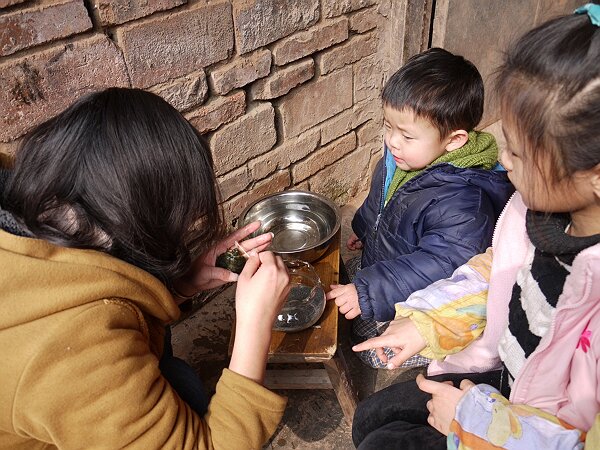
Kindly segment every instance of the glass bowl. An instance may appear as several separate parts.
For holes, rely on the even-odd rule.
[[[313,266],[307,262],[296,259],[290,259],[285,261],[289,273],[290,283],[290,291],[286,300],[281,310],[275,319],[273,329],[278,331],[291,332],[300,331],[308,328],[312,326],[319,320],[325,309],[325,293],[320,279]]]

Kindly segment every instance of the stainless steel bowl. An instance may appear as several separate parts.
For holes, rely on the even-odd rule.
[[[261,227],[254,235],[269,232],[274,234],[270,250],[286,258],[295,258],[308,262],[313,262],[322,256],[328,249],[334,236],[340,227],[341,219],[340,211],[337,205],[322,195],[306,191],[290,190],[270,195],[262,198],[247,207],[240,216],[238,225],[242,226],[257,220],[261,220]]]

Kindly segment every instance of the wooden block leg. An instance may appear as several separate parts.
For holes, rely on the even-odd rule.
[[[358,399],[356,391],[353,387],[349,374],[346,362],[341,351],[338,349],[333,358],[325,362],[324,365],[343,412],[348,425],[352,425],[353,416],[357,405]]]

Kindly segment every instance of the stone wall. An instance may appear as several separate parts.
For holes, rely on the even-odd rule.
[[[213,152],[227,217],[230,221],[249,203],[265,194],[291,188],[309,189],[325,195],[342,204],[359,189],[364,189],[381,144],[381,109],[379,95],[384,76],[401,63],[398,56],[390,64],[380,53],[390,45],[381,35],[390,31],[390,21],[401,2],[386,0],[23,0],[0,0],[0,152],[11,154],[26,131],[64,109],[82,94],[110,86],[129,86],[151,90],[166,99],[208,138]]]

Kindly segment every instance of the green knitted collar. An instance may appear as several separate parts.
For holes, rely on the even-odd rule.
[[[447,163],[460,168],[478,167],[487,170],[492,169],[497,162],[498,154],[498,149],[495,138],[492,134],[485,132],[471,131],[468,135],[468,142],[460,148],[450,152],[446,152],[423,169],[412,171],[406,171],[396,168],[391,182],[385,197],[385,205],[387,203],[398,188],[411,179],[419,175],[428,168],[441,163]]]

